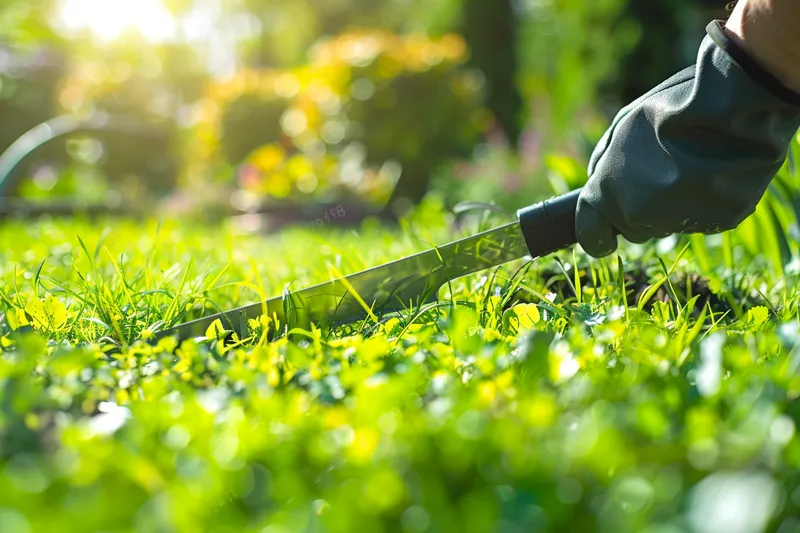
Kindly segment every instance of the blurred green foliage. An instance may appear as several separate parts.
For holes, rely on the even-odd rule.
[[[481,78],[461,68],[466,52],[463,40],[453,33],[432,39],[419,34],[402,36],[380,31],[346,33],[318,43],[307,65],[291,69],[245,69],[229,80],[210,86],[199,105],[198,122],[192,139],[193,153],[186,171],[191,181],[201,181],[210,170],[226,180],[231,164],[240,164],[238,173],[245,189],[278,199],[313,194],[317,199],[328,196],[341,198],[353,193],[385,204],[394,187],[394,197],[411,205],[419,202],[426,192],[427,172],[452,159],[469,155],[484,127],[486,113],[481,106]]]
[[[469,48],[469,64],[484,75],[486,82],[486,106],[491,110],[511,149],[517,150],[524,125],[523,118],[523,102],[517,79],[520,58],[519,49],[520,44],[519,33],[520,20],[515,11],[514,1],[510,0],[463,0],[461,30]]]
[[[177,187],[198,198],[205,196],[227,205],[229,189],[241,186],[239,166],[258,146],[272,145],[308,157],[307,167],[320,168],[320,147],[305,142],[300,147],[281,125],[291,103],[285,98],[241,93],[236,101],[225,102],[216,139],[208,137],[201,120],[208,112],[206,86],[232,82],[250,72],[297,72],[316,67],[322,83],[329,83],[317,50],[348,35],[398,36],[387,47],[416,35],[435,41],[447,35],[459,34],[467,45],[462,56],[423,72],[419,69],[377,78],[374,65],[356,65],[346,74],[358,90],[375,93],[368,98],[353,98],[350,85],[339,83],[341,115],[326,131],[331,139],[344,127],[347,138],[326,147],[326,157],[337,159],[339,168],[315,178],[319,182],[342,180],[343,154],[363,153],[362,179],[347,177],[354,190],[305,186],[299,196],[315,202],[344,195],[379,204],[387,200],[386,187],[401,174],[401,186],[392,198],[403,204],[419,202],[435,176],[465,173],[452,163],[472,165],[469,175],[480,174],[484,163],[491,161],[488,173],[507,183],[523,182],[529,194],[547,188],[548,158],[564,154],[582,164],[616,108],[692,59],[690,52],[702,34],[702,22],[722,9],[699,11],[707,2],[675,1],[655,8],[637,0],[553,0],[548,2],[476,0],[390,0],[382,3],[359,0],[227,0],[220,2],[189,0],[163,2],[173,26],[173,38],[157,41],[142,36],[164,21],[155,16],[142,22],[126,7],[132,25],[113,40],[97,37],[121,20],[94,18],[81,0],[9,1],[0,6],[0,107],[6,120],[0,132],[0,150],[32,126],[61,113],[82,114],[102,110],[158,124],[162,132],[149,138],[92,133],[103,149],[96,159],[77,159],[61,140],[42,150],[23,171],[26,178],[37,174],[77,177],[74,184],[52,184],[50,179],[35,180],[21,189],[25,195],[80,194],[80,184],[105,180],[126,198],[147,204]],[[197,136],[218,144],[218,158],[207,168],[199,169],[203,149],[197,147]],[[444,191],[452,202],[470,189],[471,178],[433,182],[457,186]],[[64,6],[71,6],[71,19],[93,21],[94,28],[79,30],[65,23]],[[388,161],[390,179],[372,179]],[[141,9],[152,9],[160,3],[147,0]],[[356,142],[358,147],[348,151],[341,148]],[[286,194],[266,198],[282,201]]]

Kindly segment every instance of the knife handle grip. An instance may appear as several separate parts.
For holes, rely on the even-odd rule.
[[[577,205],[581,189],[573,191],[518,210],[517,214],[522,232],[531,257],[542,257],[573,245],[577,243],[575,218]]]

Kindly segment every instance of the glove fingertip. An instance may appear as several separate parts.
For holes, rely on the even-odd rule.
[[[576,237],[579,244],[587,254],[598,259],[612,254],[617,248],[617,236],[612,225],[608,223],[590,203],[583,199],[579,199],[576,215]]]

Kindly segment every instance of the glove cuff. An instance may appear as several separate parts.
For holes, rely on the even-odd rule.
[[[776,77],[764,68],[733,40],[726,34],[723,21],[715,20],[708,24],[706,31],[710,39],[722,50],[727,53],[734,62],[753,80],[776,97],[791,105],[800,106],[800,93],[788,88]]]

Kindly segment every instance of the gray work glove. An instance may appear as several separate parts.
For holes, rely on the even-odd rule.
[[[800,126],[800,94],[791,91],[756,63],[726,35],[721,22],[715,21],[707,26],[707,35],[700,46],[697,64],[677,74],[621,110],[595,149],[589,164],[589,179],[580,196],[576,213],[577,240],[586,252],[595,257],[602,257],[616,250],[618,232],[629,241],[639,243],[677,233],[716,233],[736,227],[752,213],[785,160],[790,142]]]

